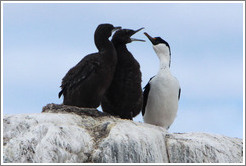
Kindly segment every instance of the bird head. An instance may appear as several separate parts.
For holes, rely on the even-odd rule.
[[[115,43],[125,44],[130,43],[133,41],[140,41],[145,42],[145,40],[133,38],[131,38],[133,35],[143,29],[145,28],[141,28],[137,30],[125,29],[121,29],[115,32],[115,33],[112,38],[112,42]]]
[[[98,34],[101,36],[108,38],[111,36],[114,31],[121,29],[121,27],[119,26],[115,27],[111,24],[105,23],[107,24],[102,24],[98,25],[98,26],[95,32],[95,35]]]
[[[164,59],[167,59],[167,57],[170,61],[171,55],[171,53],[169,44],[164,40],[160,37],[154,37],[154,38],[149,35],[149,34],[145,32],[146,33],[144,33],[151,42],[153,45],[153,47],[156,53],[160,59],[166,58]],[[170,67],[170,64],[169,65]]]

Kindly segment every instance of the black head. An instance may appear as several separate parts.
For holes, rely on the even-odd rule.
[[[124,44],[131,43],[133,41],[146,41],[144,40],[132,38],[130,37],[132,36],[136,33],[145,28],[141,28],[137,30],[125,29],[121,29],[117,31],[116,31],[112,38],[112,42],[115,43],[119,43]]]
[[[149,34],[145,32],[144,34],[146,35],[153,45],[157,45],[161,43],[167,45],[165,46],[169,47],[170,50],[170,47],[168,43],[160,37],[154,37],[154,38],[149,35]]]
[[[108,38],[112,35],[113,31],[120,29],[122,28],[120,27],[115,27],[111,24],[105,23],[107,24],[102,24],[98,25],[98,26],[95,32],[95,35],[100,35],[100,36]]]

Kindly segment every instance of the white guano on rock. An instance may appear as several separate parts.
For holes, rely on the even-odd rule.
[[[53,104],[49,104],[43,108],[43,113],[6,115],[3,116],[3,162],[7,163],[94,163],[165,163],[169,162],[174,163],[243,163],[243,143],[242,139],[226,137],[226,136],[204,133],[167,133],[167,131],[160,127],[148,124],[126,120],[111,116],[105,113],[100,112],[95,109],[89,109]]]

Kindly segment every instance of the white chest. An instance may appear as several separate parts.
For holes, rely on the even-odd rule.
[[[172,74],[168,71],[166,72],[159,72],[150,82],[150,89],[148,97],[147,104],[145,109],[144,120],[147,124],[148,123],[164,127],[164,128],[168,128],[173,122],[176,116],[176,115],[178,108],[179,83],[177,79],[171,75]]]

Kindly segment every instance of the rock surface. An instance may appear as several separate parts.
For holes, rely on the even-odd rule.
[[[49,104],[43,108],[43,113],[29,114],[3,115],[3,163],[80,163],[84,162],[107,163],[201,163],[205,162],[220,163],[243,163],[243,143],[242,139],[226,137],[226,136],[203,133],[179,133],[171,134],[166,132],[163,128],[143,123],[120,119],[98,111],[95,109],[88,109],[61,105]]]

